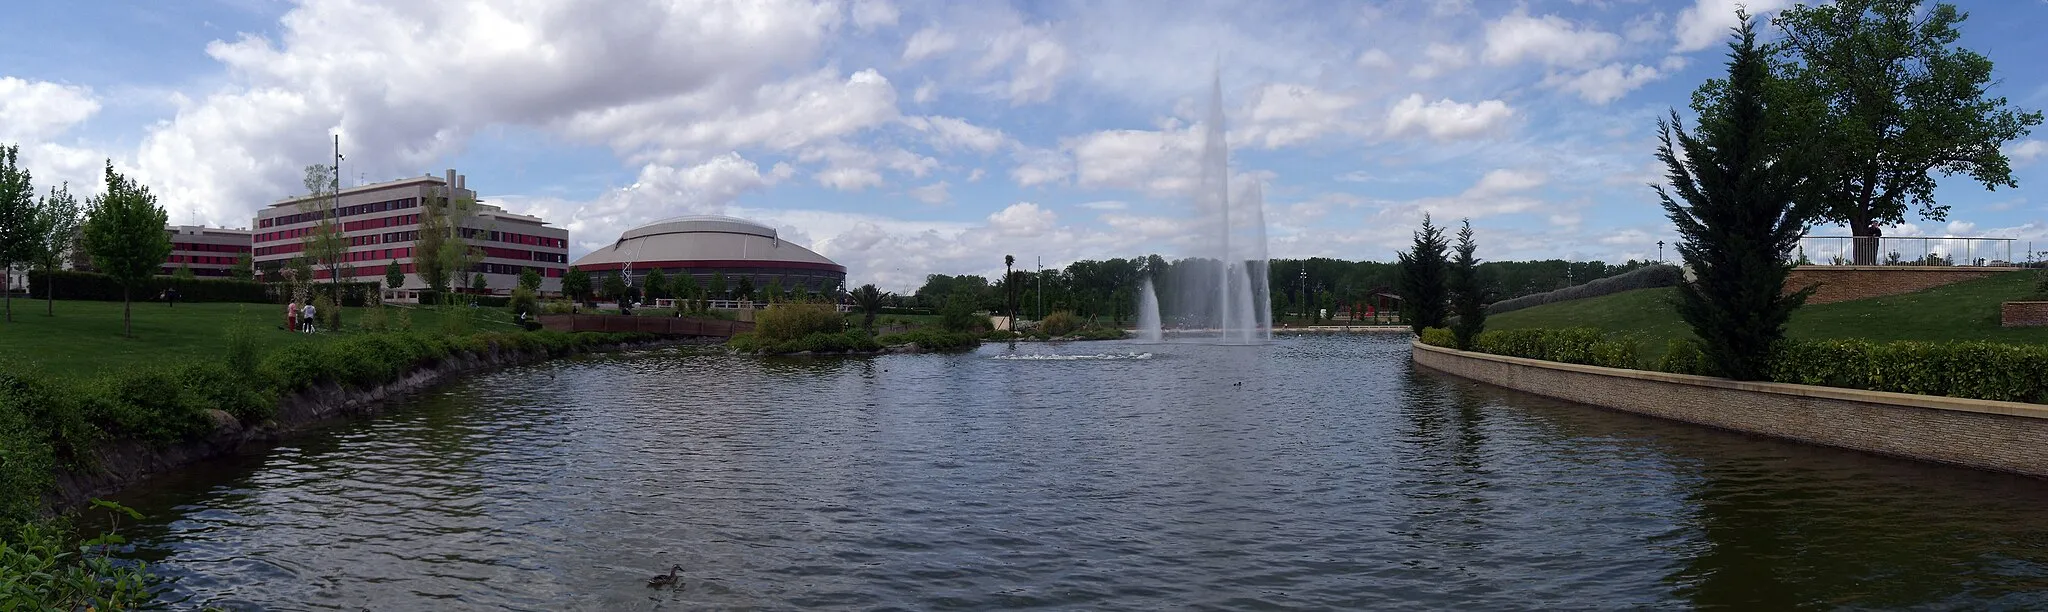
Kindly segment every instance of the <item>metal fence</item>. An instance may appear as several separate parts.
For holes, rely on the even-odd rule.
[[[1825,265],[1975,266],[1982,267],[2010,267],[2023,265],[2015,256],[2026,257],[2024,252],[2015,252],[2015,238],[1974,237],[1891,236],[1877,237],[1831,236],[1803,236],[1793,257],[1802,264]]]

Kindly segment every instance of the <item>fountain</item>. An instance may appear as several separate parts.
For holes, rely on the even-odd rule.
[[[1196,229],[1198,250],[1191,258],[1175,263],[1166,281],[1170,298],[1163,306],[1156,298],[1140,305],[1141,334],[1145,333],[1142,321],[1149,316],[1154,321],[1172,321],[1175,327],[1214,333],[1213,340],[1223,344],[1258,344],[1271,340],[1270,291],[1262,190],[1256,181],[1245,186],[1240,194],[1231,193],[1228,177],[1230,172],[1221,97],[1220,72],[1212,83],[1200,161],[1200,179],[1191,199],[1199,222]]]
[[[1148,277],[1141,282],[1138,310],[1138,336],[1140,341],[1147,343],[1157,343],[1161,341],[1163,336],[1159,310],[1159,304],[1152,280]]]

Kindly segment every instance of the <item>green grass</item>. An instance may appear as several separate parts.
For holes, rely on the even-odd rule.
[[[2048,344],[2048,328],[2004,328],[1999,323],[2000,302],[2026,298],[2033,293],[2036,277],[2032,271],[2017,271],[1901,295],[1802,307],[1794,313],[1787,330],[1790,337],[1804,339],[1858,338],[1876,342],[1907,340],[1920,341],[1978,340],[2018,344]],[[1594,327],[1608,332],[1639,333],[1645,338],[1645,356],[1651,363],[1661,356],[1669,339],[1687,337],[1692,333],[1668,303],[1676,297],[1673,287],[1633,291],[1539,306],[1488,317],[1487,329]]]
[[[32,363],[49,372],[72,377],[87,377],[110,371],[148,365],[173,365],[203,358],[215,359],[225,347],[227,331],[240,326],[253,331],[265,353],[280,346],[323,341],[343,335],[323,330],[321,334],[309,335],[284,331],[284,305],[220,303],[182,303],[170,308],[159,302],[134,303],[132,339],[122,337],[121,302],[57,301],[54,316],[45,316],[43,300],[14,300],[14,322],[0,322],[0,355]],[[504,309],[450,307],[414,310],[411,315],[414,329],[439,329],[445,316],[473,317],[471,328],[477,331],[516,331]],[[361,322],[364,308],[346,308],[343,314],[344,327],[352,328]]]

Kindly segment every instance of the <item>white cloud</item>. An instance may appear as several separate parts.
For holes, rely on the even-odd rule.
[[[1586,101],[1598,105],[1604,105],[1665,75],[1659,69],[1639,64],[1627,66],[1617,63],[1613,63],[1572,76],[1555,75],[1544,82],[1549,85],[1574,93]]]
[[[884,26],[892,26],[896,24],[899,17],[899,10],[886,0],[859,0],[852,5],[851,14],[856,27],[864,31],[871,30]]]
[[[990,215],[987,220],[990,228],[1003,235],[1021,237],[1032,237],[1041,235],[1051,230],[1057,220],[1054,212],[1029,202],[1018,202]]]
[[[624,230],[659,219],[690,214],[727,214],[729,206],[742,195],[768,188],[789,177],[791,169],[781,165],[765,173],[753,162],[735,153],[728,153],[691,167],[678,167],[649,164],[641,168],[634,183],[625,187],[606,191],[588,202],[573,202],[560,199],[517,195],[489,196],[485,198],[514,212],[538,215],[569,230],[578,251],[587,251],[614,241]]]
[[[907,192],[911,197],[929,205],[943,205],[951,202],[951,197],[948,191],[950,185],[945,181],[940,181],[929,185],[912,189]]]
[[[1695,0],[1693,5],[1681,11],[1674,25],[1673,34],[1677,41],[1672,50],[1678,52],[1697,51],[1730,40],[1731,29],[1739,24],[1736,15],[1737,8],[1746,8],[1754,18],[1792,5],[1791,0]]]
[[[649,102],[611,106],[575,113],[561,125],[571,136],[608,141],[615,150],[664,162],[693,161],[708,152],[754,147],[778,150],[791,150],[865,130],[897,118],[896,93],[887,79],[870,68],[843,77],[830,68],[762,86],[741,96],[696,92]]]
[[[916,88],[913,94],[913,101],[919,105],[927,104],[936,99],[937,91],[937,86],[934,81],[927,79]]]
[[[1616,53],[1622,43],[1619,36],[1596,28],[1579,26],[1554,15],[1532,17],[1520,8],[1487,25],[1485,29],[1486,46],[1483,58],[1490,64],[1503,65],[1531,59],[1550,65],[1577,66],[1596,62]]]
[[[53,138],[90,118],[102,107],[89,88],[39,81],[32,81],[11,77],[0,77],[0,143],[39,142]]]
[[[1460,103],[1447,98],[1427,103],[1421,94],[1412,94],[1395,105],[1388,114],[1386,131],[1390,135],[1397,136],[1420,133],[1438,140],[1451,140],[1485,135],[1501,129],[1514,115],[1514,111],[1500,100],[1487,100],[1474,104]]]
[[[905,62],[915,62],[945,53],[953,49],[958,43],[956,37],[934,25],[918,30],[908,39],[901,57]]]
[[[1328,135],[1363,132],[1363,127],[1348,117],[1348,111],[1358,104],[1358,100],[1348,96],[1326,92],[1309,86],[1274,83],[1266,85],[1255,92],[1248,112],[1243,113],[1244,126],[1234,142],[1274,149],[1315,140]]]
[[[927,134],[936,148],[947,151],[964,150],[985,154],[994,152],[1012,141],[1000,130],[978,126],[959,118],[940,116],[925,117],[907,117],[904,123],[919,132]]]
[[[1396,63],[1389,54],[1380,48],[1372,48],[1360,53],[1355,62],[1360,67],[1376,69],[1384,69],[1393,67]]]
[[[1544,173],[1530,170],[1497,169],[1488,172],[1463,195],[1470,197],[1481,197],[1502,195],[1534,189],[1548,183],[1548,177]]]
[[[1464,67],[1470,63],[1466,49],[1462,46],[1437,43],[1429,43],[1424,52],[1425,61],[1415,64],[1409,71],[1411,76],[1422,79],[1428,79]]]
[[[1067,144],[1074,156],[1077,185],[1084,188],[1124,189],[1137,190],[1155,196],[1176,196],[1186,193],[1195,183],[1202,136],[1198,128],[1170,126],[1164,130],[1109,130],[1096,132],[1073,139]]]
[[[2031,139],[2023,141],[2013,142],[2005,145],[2003,152],[2014,164],[2027,164],[2038,158],[2048,156],[2048,142],[2040,139]]]
[[[1019,165],[1012,170],[1011,176],[1021,188],[1044,184],[1056,184],[1064,181],[1073,174],[1074,163],[1056,151],[1026,147],[1020,149],[1013,154]],[[970,182],[978,180],[978,176],[970,175]]]
[[[967,179],[970,182],[977,182],[986,176],[986,171],[981,168],[975,168],[970,173]]]
[[[1128,209],[1128,204],[1122,201],[1108,200],[1082,203],[1078,205],[1079,207],[1102,211],[1121,211]]]

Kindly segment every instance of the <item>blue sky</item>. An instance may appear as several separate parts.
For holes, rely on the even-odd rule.
[[[1188,199],[1211,72],[1220,71],[1235,182],[1262,186],[1273,256],[1389,260],[1424,213],[1473,220],[1486,259],[1653,257],[1669,229],[1645,184],[1659,177],[1651,157],[1656,119],[1721,70],[1734,1],[1135,2],[645,1],[200,0],[178,3],[128,2],[28,3],[0,22],[0,142],[18,143],[41,184],[67,179],[89,191],[105,158],[146,181],[177,221],[244,227],[257,208],[298,189],[300,167],[325,160],[331,135],[342,135],[346,176],[375,181],[457,167],[488,200],[571,228],[576,256],[640,223],[682,214],[722,213],[758,219],[850,267],[853,281],[908,289],[925,273],[991,273],[1006,253],[1056,266],[1081,258],[1190,253]],[[1918,220],[1887,235],[2005,235],[2048,243],[2048,133],[2008,145],[2020,187],[1989,192],[1962,179],[1946,180],[1938,196],[1954,208],[1947,223]],[[2047,1],[1965,2],[1964,44],[1996,61],[1997,93],[2026,109],[2048,108]],[[1788,2],[1753,0],[1749,8],[1768,15]]]

